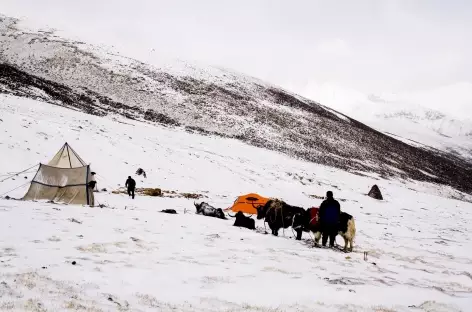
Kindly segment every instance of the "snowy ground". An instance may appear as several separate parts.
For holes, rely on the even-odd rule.
[[[47,162],[66,140],[98,174],[99,187],[109,189],[95,198],[107,208],[93,208],[4,200],[0,200],[0,310],[15,311],[299,311],[468,311],[472,302],[471,203],[450,199],[464,195],[445,187],[411,181],[380,180],[374,176],[360,176],[289,158],[281,154],[255,148],[233,140],[202,136],[121,119],[101,118],[30,100],[0,96],[0,182],[11,172],[17,172],[40,162]],[[123,185],[127,176],[133,174],[139,166],[149,174],[147,179],[137,178],[138,185],[206,195],[205,201],[222,208],[229,207],[237,195],[250,192],[282,198],[292,204],[308,207],[321,203],[308,195],[322,196],[329,189],[341,200],[342,209],[355,217],[358,231],[353,253],[347,254],[332,250],[312,248],[311,240],[295,241],[289,228],[278,237],[263,234],[263,223],[258,223],[258,232],[232,227],[232,220],[221,220],[195,215],[192,200],[138,196],[134,201],[123,195],[110,194],[111,190]],[[0,183],[0,195],[25,183],[35,174],[32,170],[15,178]],[[380,203],[364,195],[375,182],[380,186],[386,200]],[[168,215],[157,212],[165,208],[177,209],[179,215]],[[9,195],[18,198],[27,190],[25,185]],[[363,252],[368,252],[367,262],[363,258]]]

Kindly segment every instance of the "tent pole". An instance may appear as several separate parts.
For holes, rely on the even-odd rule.
[[[66,142],[67,146],[68,156],[69,160],[70,168],[72,168],[70,156],[70,150],[68,145]]]
[[[72,152],[74,155],[82,164],[83,165],[85,166],[86,164],[80,156],[76,153],[74,149],[68,145],[69,150],[72,151]]]
[[[33,180],[34,182],[38,174],[40,169],[41,169],[42,164],[40,162],[38,169],[38,170],[35,175],[31,181],[32,184]],[[38,190],[36,187],[34,198],[36,201]],[[29,189],[26,194],[22,197],[24,198],[26,195],[27,193],[28,195]],[[31,184],[30,187],[31,189]]]
[[[86,183],[85,188],[86,186],[86,193],[87,201],[87,205],[90,205],[89,191],[88,182],[89,182],[88,179],[89,175],[90,167],[88,164],[87,166]]]
[[[68,144],[66,143],[65,143],[58,152],[54,155],[53,159],[57,157],[55,156],[62,155],[63,151],[64,153],[65,146]]]

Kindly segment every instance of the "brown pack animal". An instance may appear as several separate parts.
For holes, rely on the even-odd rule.
[[[318,214],[319,208],[315,207],[306,210],[306,211],[295,214],[292,220],[292,228],[296,231],[297,235],[296,239],[301,240],[303,232],[313,232],[315,236],[315,240],[318,242],[321,237],[321,227],[319,223],[319,218]]]
[[[289,205],[283,201],[276,199],[270,199],[264,206],[260,205],[256,207],[257,213],[257,219],[264,219],[268,224],[274,236],[278,236],[278,231],[282,228],[287,228],[292,225],[292,221],[295,214],[300,213],[304,213],[305,209],[298,207]]]

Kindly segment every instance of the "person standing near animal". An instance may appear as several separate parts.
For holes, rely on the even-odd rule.
[[[329,246],[334,248],[335,239],[338,233],[338,226],[340,214],[340,205],[338,201],[334,199],[332,191],[328,191],[326,195],[327,198],[321,203],[319,210],[319,218],[320,226],[322,233],[322,245],[325,246],[329,237]]]
[[[132,197],[133,200],[135,196],[135,192],[136,184],[135,180],[131,178],[131,176],[130,175],[126,181],[125,185],[127,188],[128,195]]]

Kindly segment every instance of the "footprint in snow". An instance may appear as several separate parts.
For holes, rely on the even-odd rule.
[[[60,238],[56,236],[53,236],[47,239],[49,240],[47,241],[58,242],[62,240]]]

